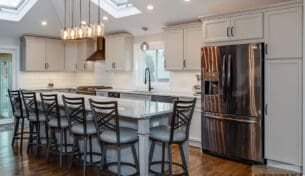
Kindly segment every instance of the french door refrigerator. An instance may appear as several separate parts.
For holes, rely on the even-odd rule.
[[[202,94],[202,149],[207,152],[227,158],[254,163],[264,163],[263,152],[263,119],[264,115],[263,98],[264,91],[263,87],[264,47],[264,43],[247,44],[226,46],[214,46],[202,48]]]

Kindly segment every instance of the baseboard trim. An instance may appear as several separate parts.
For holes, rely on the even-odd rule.
[[[302,173],[302,168],[303,167],[294,165],[281,162],[271,160],[267,160],[267,166],[269,166],[273,167],[287,170],[295,172]],[[305,176],[304,173],[303,175]]]
[[[200,148],[201,148],[201,139],[199,138],[194,137],[190,137],[189,140],[189,145],[193,147]]]

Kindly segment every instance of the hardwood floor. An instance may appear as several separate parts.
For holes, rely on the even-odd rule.
[[[7,131],[5,132],[0,132],[0,176],[78,176],[82,175],[82,170],[80,166],[75,165],[71,170],[67,169],[67,162],[64,162],[64,166],[61,170],[58,166],[58,161],[56,156],[50,158],[49,164],[46,162],[44,153],[42,151],[40,158],[38,158],[32,155],[28,155],[26,152],[26,144],[24,144],[24,149],[23,155],[19,155],[17,147],[11,148],[11,140],[12,132]],[[191,176],[264,176],[270,174],[267,176],[278,176],[276,175],[294,176],[301,175],[295,173],[263,166],[256,166],[252,167],[248,165],[232,161],[221,159],[210,155],[204,154],[199,149],[191,147],[190,150],[190,166],[189,170]],[[97,168],[89,168],[87,175],[92,176],[97,175]],[[173,155],[175,161],[180,161],[178,150],[174,146]]]

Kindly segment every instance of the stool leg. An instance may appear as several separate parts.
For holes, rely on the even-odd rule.
[[[30,124],[30,131],[28,144],[27,149],[27,153],[29,153],[30,149],[31,144],[32,146],[33,140],[33,129],[34,131],[33,126],[33,122],[30,122],[29,126]]]
[[[83,163],[83,176],[86,176],[86,170],[87,156],[87,137],[84,138],[83,149],[84,147],[83,156],[84,154]]]
[[[94,164],[93,163],[92,150],[92,138],[90,135],[89,139],[89,143],[90,157],[90,164]],[[93,165],[91,165],[91,166],[92,166]]]
[[[118,169],[118,175],[121,176],[121,149],[120,144],[117,148],[117,153],[118,157],[117,155]]]
[[[45,125],[45,130],[46,142],[47,146],[49,142],[49,136],[48,132],[49,134],[48,127],[48,123],[46,120]],[[55,138],[56,140],[56,137]]]
[[[36,130],[37,134],[36,149],[36,153],[39,158],[39,146],[41,143],[40,128],[40,122],[36,122]]]
[[[22,155],[23,147],[23,139],[24,135],[23,137],[24,133],[24,118],[22,118],[21,127],[21,133],[20,146],[20,152]]]
[[[162,143],[162,160],[161,173],[164,173],[165,171],[165,143]]]
[[[74,137],[73,141],[74,139],[73,144],[70,160],[69,165],[69,169],[73,168],[72,167],[72,162],[74,158],[75,153],[77,145],[77,139],[74,135]]]
[[[14,131],[12,142],[12,144],[10,145],[14,146],[16,138],[17,138],[17,136],[19,125],[19,118],[16,118],[16,121]]]
[[[139,172],[139,164],[137,155],[136,150],[135,144],[132,144],[131,147],[134,160],[136,167],[137,172]]]
[[[60,154],[59,158],[60,168],[62,168],[62,164],[63,152],[63,134],[64,136],[63,132],[64,134],[62,127],[60,130],[60,150],[59,148],[60,152],[59,150]]]
[[[171,176],[172,174],[172,155],[171,150],[172,152],[171,147],[171,146],[172,145],[168,144],[168,152],[169,166],[169,175]]]
[[[66,129],[64,129],[64,141],[65,147],[64,145],[65,150],[66,155],[67,153],[67,136]]]
[[[179,144],[179,148],[182,162],[184,169],[185,175],[188,176],[189,175],[188,170],[187,162],[185,156],[183,148],[183,145],[181,144]]]
[[[149,155],[149,165],[151,165],[153,159],[153,155],[155,147],[155,142],[153,141],[151,141],[151,145]]]
[[[102,154],[102,156],[99,169],[99,175],[101,175],[101,173],[104,167],[104,164],[106,164],[106,145],[105,145],[101,142],[100,141],[100,146]]]
[[[51,150],[51,146],[54,139],[54,129],[51,128],[50,131],[51,129],[51,141],[47,144],[46,159],[47,163],[49,160],[49,153]]]

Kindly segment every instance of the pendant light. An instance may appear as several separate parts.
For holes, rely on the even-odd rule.
[[[67,0],[65,0],[64,5],[64,28],[61,32],[61,37],[63,40],[67,40],[69,35],[66,22],[66,18],[67,14],[66,16],[67,10]]]
[[[98,21],[94,28],[95,28],[94,30],[96,38],[97,37],[102,37],[104,34],[104,25],[105,24],[101,23],[100,18],[100,0],[98,0]]]
[[[83,1],[79,0],[79,4],[80,8],[79,7],[80,11],[80,17],[79,26],[76,28],[77,34],[76,38],[79,39],[80,39],[84,38],[85,30],[85,29],[82,23],[82,6],[81,2]]]
[[[91,23],[91,0],[88,0],[89,9],[88,20],[88,24],[86,28],[86,32],[84,33],[86,33],[86,37],[89,38],[93,38],[94,36],[94,32],[93,34],[94,30],[93,29],[94,27]]]
[[[144,41],[144,42],[141,43],[140,48],[144,53],[146,51],[149,50],[149,44],[148,43]],[[142,29],[144,32],[148,31],[148,28],[146,27],[142,27]]]
[[[72,0],[72,25],[69,32],[70,36],[71,41],[72,40],[76,39],[76,31],[74,27],[74,0]]]

